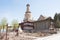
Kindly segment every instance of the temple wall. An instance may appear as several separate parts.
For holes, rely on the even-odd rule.
[[[41,22],[36,22],[34,23],[34,27],[35,31],[47,30],[49,29],[50,25],[50,21],[43,21]]]

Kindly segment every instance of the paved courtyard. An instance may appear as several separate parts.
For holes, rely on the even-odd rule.
[[[32,40],[36,39],[36,37],[30,36],[23,34],[19,34],[17,37],[15,32],[10,32],[9,34],[8,32],[7,40]],[[3,38],[1,39],[0,40],[6,40],[6,36],[7,35],[3,34]]]
[[[19,35],[18,36],[16,36],[16,32],[8,32],[7,40],[59,40],[60,39],[60,31],[57,31],[58,33],[57,34],[54,34],[49,36],[45,36],[45,37],[38,37],[33,35],[37,35],[36,33],[34,34],[33,33],[19,33]],[[3,33],[0,35],[0,40],[6,40],[6,34],[5,33]],[[39,35],[39,34],[38,35]]]

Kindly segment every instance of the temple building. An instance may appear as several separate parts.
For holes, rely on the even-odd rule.
[[[51,27],[51,25],[53,25],[52,28],[54,28],[54,27],[53,19],[50,17],[47,18],[42,15],[39,16],[41,17],[37,18],[39,19],[35,21],[33,20],[32,19],[32,15],[30,9],[30,5],[28,3],[26,6],[27,8],[25,13],[24,18],[22,23],[20,23],[21,27],[24,32],[49,32],[49,31]],[[53,24],[51,24],[52,22]]]

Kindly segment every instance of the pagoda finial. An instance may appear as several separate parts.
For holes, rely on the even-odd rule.
[[[30,5],[28,4],[26,5],[27,7],[26,13],[31,13],[30,10]]]

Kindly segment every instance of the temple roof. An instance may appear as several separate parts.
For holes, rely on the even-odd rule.
[[[40,18],[39,16],[38,21],[41,20],[45,20],[47,18],[42,15],[40,15]]]

